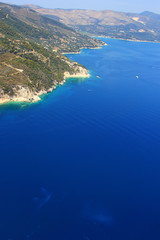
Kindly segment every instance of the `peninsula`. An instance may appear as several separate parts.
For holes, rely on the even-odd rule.
[[[57,21],[41,15],[33,10],[26,7],[21,7],[19,6],[0,3],[0,104],[12,101],[17,101],[34,102],[40,100],[40,95],[50,92],[58,85],[62,85],[67,77],[89,77],[88,70],[83,66],[77,63],[71,61],[63,54],[69,52],[80,52],[80,48],[96,48],[106,43],[99,40],[80,33],[73,29]]]

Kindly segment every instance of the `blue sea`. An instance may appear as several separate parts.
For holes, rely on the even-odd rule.
[[[132,42],[105,38],[104,40],[108,45],[98,49],[83,49],[80,54],[67,55],[71,60],[76,61],[84,65],[89,69],[91,77],[87,79],[68,79],[64,85],[59,87],[50,94],[42,97],[42,101],[33,104],[17,103],[0,106],[0,240],[136,240],[160,240],[160,234],[160,44]]]

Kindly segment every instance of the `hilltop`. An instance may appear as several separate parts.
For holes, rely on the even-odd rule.
[[[70,10],[62,9],[47,9],[32,5],[28,7],[33,9],[39,13],[54,19],[58,20],[59,22],[64,23],[68,26],[73,28],[78,31],[85,32],[91,35],[98,36],[104,36],[116,38],[135,40],[150,41],[160,41],[160,15],[149,12],[144,12],[140,14],[129,13],[119,12],[108,10],[98,11],[92,10],[88,10],[68,9]]]

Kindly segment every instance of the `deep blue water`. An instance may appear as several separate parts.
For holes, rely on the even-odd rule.
[[[68,55],[71,59],[85,65],[90,71],[91,75],[90,79],[71,79],[64,85],[55,90],[52,94],[45,96],[41,102],[34,104],[11,104],[0,107],[0,240],[128,240],[160,240],[160,234],[160,44],[131,42],[117,40],[103,39],[109,44],[99,50],[82,50],[81,54],[75,55]]]

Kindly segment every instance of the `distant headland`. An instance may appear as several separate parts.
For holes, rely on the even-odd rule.
[[[81,32],[86,33],[91,36],[106,36],[112,38],[128,40],[139,41],[160,42],[160,34],[159,30],[160,22],[160,15],[150,12],[146,11],[139,14],[133,13],[118,12],[109,10],[105,10],[97,11],[93,10],[71,9],[70,10],[64,9],[49,9],[43,8],[33,5],[27,5],[32,9],[43,15],[57,20],[62,23],[64,23],[68,26],[72,28]]]

